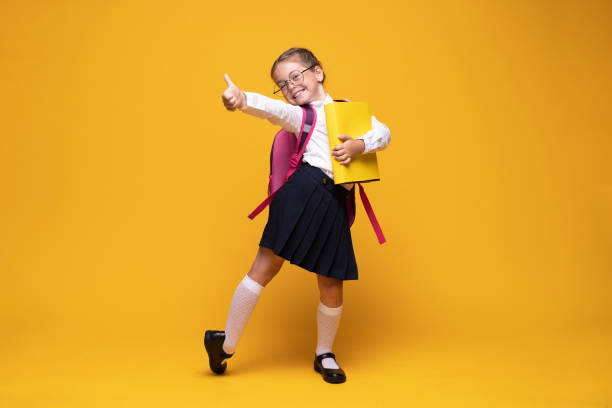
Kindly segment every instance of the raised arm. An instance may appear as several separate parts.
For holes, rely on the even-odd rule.
[[[280,126],[284,129],[293,133],[299,133],[301,125],[303,113],[302,109],[298,106],[288,104],[279,100],[273,99],[257,93],[240,91],[238,87],[232,82],[226,73],[224,76],[227,88],[222,95],[223,102],[226,108],[231,111],[238,109],[245,113],[261,118],[266,119],[273,124]]]

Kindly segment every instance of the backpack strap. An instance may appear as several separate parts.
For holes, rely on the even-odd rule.
[[[386,242],[386,240],[384,236],[381,228],[377,220],[372,207],[361,183],[357,183],[359,187],[359,192],[362,203],[363,204],[371,224],[377,237],[379,243],[382,244]],[[354,188],[353,190],[353,197],[354,195]]]
[[[290,163],[290,167],[285,178],[285,182],[294,173],[299,166],[307,144],[314,130],[317,117],[315,109],[308,105],[303,106],[304,113],[297,145],[296,153],[291,156]]]
[[[359,188],[360,197],[365,210],[376,235],[379,243],[382,244],[386,242],[386,238],[385,238],[381,228],[377,220],[372,207],[361,183],[356,183]],[[356,208],[355,203],[355,188],[353,187],[347,197],[346,201],[346,205],[348,217],[349,226],[353,225],[355,217],[355,212]]]
[[[296,151],[291,155],[289,168],[285,177],[285,182],[292,175],[301,164],[301,160],[306,146],[314,130],[317,115],[315,110],[310,105],[306,104],[301,106],[303,111],[302,121],[298,138],[298,142],[296,146]],[[253,219],[269,205],[278,190],[276,190],[269,194],[267,198],[258,205],[248,216],[248,218]]]

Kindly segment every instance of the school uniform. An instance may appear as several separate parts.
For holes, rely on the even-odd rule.
[[[347,198],[354,184],[334,185],[332,165],[323,106],[334,101],[328,93],[325,100],[311,102],[310,106],[316,110],[317,118],[313,132],[304,152],[302,164],[278,190],[270,203],[268,218],[259,245],[270,249],[276,254],[306,270],[325,276],[345,280],[358,280],[358,271],[352,241],[346,205]],[[255,93],[246,92],[246,105],[241,110],[246,113],[260,118],[264,118],[292,133],[299,134],[302,122],[303,109],[293,105]],[[390,130],[372,115],[372,130],[357,139],[363,139],[365,146],[365,153],[384,149],[390,142]]]

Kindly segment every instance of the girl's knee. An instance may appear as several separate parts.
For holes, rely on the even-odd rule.
[[[250,278],[254,280],[262,286],[266,286],[277,274],[279,269],[275,267],[268,265],[264,265],[260,264],[256,266],[254,265],[247,274]]]
[[[260,247],[256,257],[247,275],[261,285],[266,286],[274,277],[279,271],[283,263],[284,259],[275,254],[270,250],[268,248]]]
[[[319,288],[333,289],[337,289],[342,288],[343,282],[341,279],[333,278],[328,277],[320,275],[317,275],[318,282]]]
[[[284,261],[284,258],[280,257],[280,256],[275,254],[271,249],[261,246],[260,246],[258,250],[258,252],[257,257],[260,258],[265,259],[266,262],[272,264],[272,265],[280,267]]]
[[[264,287],[267,285],[272,278],[251,269],[247,274],[247,276],[256,282],[260,285]]]
[[[339,279],[334,278],[330,278],[319,275],[317,275],[318,279],[318,283],[320,295],[320,298],[323,304],[329,307],[337,307],[342,304],[343,300],[343,281]]]

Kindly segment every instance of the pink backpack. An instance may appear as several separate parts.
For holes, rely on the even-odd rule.
[[[302,164],[301,160],[306,146],[313,132],[316,121],[316,112],[310,105],[306,104],[301,106],[303,110],[303,115],[299,138],[294,134],[283,129],[278,132],[275,137],[272,145],[270,157],[270,171],[268,189],[268,197],[248,216],[251,220],[269,205],[277,191]],[[357,183],[359,187],[359,191],[362,202],[380,244],[387,242],[379,225],[369,201],[361,183]],[[355,218],[355,189],[353,188],[347,198],[346,204],[349,221],[349,226],[352,226]]]

